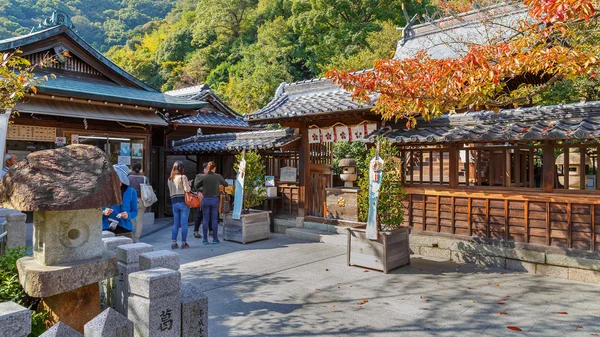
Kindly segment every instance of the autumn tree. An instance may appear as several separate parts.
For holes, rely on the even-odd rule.
[[[456,57],[435,58],[426,48],[409,57],[398,59],[382,59],[375,62],[372,71],[362,72],[353,72],[346,70],[330,70],[327,75],[352,93],[354,98],[361,101],[369,101],[374,95],[378,96],[374,110],[388,120],[407,119],[407,127],[414,127],[419,116],[426,120],[459,110],[484,108],[497,110],[501,108],[533,104],[536,98],[566,81],[579,81],[583,78],[595,79],[600,57],[598,16],[595,10],[596,0],[525,0],[524,17],[508,24],[498,21],[497,16],[491,15],[475,1],[453,0],[445,3],[445,14],[460,22],[460,18],[455,10],[479,10],[481,24],[491,26],[484,31],[490,36],[484,41],[461,40],[454,44],[464,49],[457,51]],[[425,17],[433,27],[444,33],[445,28],[429,17]],[[485,6],[494,2],[486,1]]]

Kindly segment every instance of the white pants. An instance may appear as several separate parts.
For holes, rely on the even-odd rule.
[[[134,242],[138,242],[143,230],[143,222],[145,210],[145,208],[141,199],[142,198],[138,198],[138,213],[136,219],[132,221],[134,226],[133,235],[133,240]]]

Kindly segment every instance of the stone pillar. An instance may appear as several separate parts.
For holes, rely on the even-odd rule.
[[[99,283],[97,282],[74,290],[56,295],[44,298],[41,303],[42,308],[49,312],[50,316],[47,321],[53,325],[61,321],[76,330],[82,332],[85,324],[100,313],[100,294]],[[94,306],[89,304],[94,302]]]
[[[6,248],[13,248],[19,246],[26,247],[26,214],[16,211],[6,214],[6,223],[5,230],[7,231]]]
[[[61,322],[59,322],[53,326],[48,330],[41,335],[39,336],[42,337],[83,337],[84,335],[75,330],[69,326]]]
[[[181,285],[181,337],[208,337],[208,299],[202,292],[192,285],[187,283]]]
[[[124,316],[127,316],[128,299],[130,291],[128,285],[128,276],[131,274],[139,271],[139,256],[141,254],[153,251],[153,246],[143,243],[135,243],[133,244],[122,245],[117,247],[118,268],[119,272],[114,289],[112,292],[113,296],[111,300],[112,307]]]
[[[105,239],[103,238],[108,238],[115,237],[115,233],[114,233],[110,231],[102,231],[102,238]]]
[[[108,308],[95,318],[86,324],[85,323],[84,332],[85,337],[134,337],[134,324],[128,319],[111,308]]]
[[[101,311],[109,307],[112,307],[112,299],[115,295],[117,278],[112,278],[101,281],[100,287],[100,291]],[[133,243],[132,239],[125,237],[115,237],[113,232],[106,232],[113,235],[112,237],[104,238],[102,240],[105,250],[116,254],[117,248],[122,245],[132,244]]]
[[[137,272],[129,275],[129,284],[131,291],[129,302],[128,316],[130,320],[135,321],[135,326],[134,337],[181,337],[181,306],[180,283],[181,277],[179,272],[164,268],[155,268]]]
[[[0,303],[0,336],[21,337],[27,337],[31,331],[31,311],[11,301]]]
[[[160,251],[155,251],[147,253],[144,253],[139,256],[139,266],[141,271],[150,269],[155,268],[164,268],[178,271],[180,267],[180,255],[174,252],[166,250],[162,250]]]

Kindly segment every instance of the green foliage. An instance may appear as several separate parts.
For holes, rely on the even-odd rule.
[[[28,0],[0,0],[0,39],[27,34],[43,20],[50,16],[54,10],[61,10],[70,15],[76,29],[86,41],[104,53],[113,45],[125,43],[131,30],[150,21],[162,19],[171,11],[177,0],[97,0],[93,1],[69,0],[62,1],[57,0],[32,1]]]
[[[247,151],[245,155],[246,164],[244,182],[244,194],[243,209],[248,210],[253,207],[261,205],[264,201],[266,197],[265,196],[266,191],[264,187],[266,171],[265,165],[261,156],[256,151]],[[242,158],[241,153],[236,156],[235,170],[238,171],[239,165]]]
[[[30,90],[36,91],[35,85],[43,80],[34,76],[33,72],[34,66],[43,66],[46,61],[39,65],[33,65],[27,60],[19,56],[20,50],[12,53],[1,53],[2,57],[0,61],[0,78],[2,78],[0,85],[0,110],[13,108],[18,101],[22,99],[26,92]],[[43,79],[48,80],[48,76],[44,76]],[[54,75],[49,76],[54,77]]]
[[[130,32],[124,46],[113,47],[107,55],[117,63],[136,76],[154,86],[165,90],[204,83],[208,84],[229,106],[242,113],[251,113],[269,102],[280,83],[303,80],[321,76],[333,66],[354,69],[372,67],[373,60],[393,55],[400,33],[395,29],[405,24],[401,9],[402,2],[406,3],[409,14],[423,13],[428,6],[426,1],[411,0],[201,0],[181,0],[164,20],[156,24],[147,24]]]
[[[366,172],[368,175],[368,162],[366,161],[369,151],[364,143],[360,142],[339,142],[333,144],[334,166],[334,170],[339,173],[339,165],[338,167],[339,160],[346,158],[348,156],[356,161],[357,165],[358,174],[360,175]]]
[[[379,193],[377,219],[381,230],[394,230],[399,228],[402,224],[404,220],[404,210],[400,201],[405,198],[406,193],[403,188],[401,166],[397,147],[392,143],[386,140],[380,140],[380,156],[384,161],[383,177]],[[368,202],[369,180],[369,172],[366,171],[359,177],[358,184],[360,191],[358,195],[359,219],[365,222],[368,215],[369,200]],[[364,162],[367,168],[371,159],[375,157],[376,152],[376,148],[372,147],[369,151],[368,155]]]
[[[16,247],[11,249],[6,249],[5,254],[0,256],[0,302],[12,301],[32,310],[32,332],[28,337],[36,337],[40,335],[46,330],[45,325],[45,321],[48,316],[48,312],[35,312],[39,300],[28,296],[24,291],[18,280],[18,273],[16,265],[16,261],[22,257],[26,256],[27,247]]]
[[[560,81],[553,85],[549,90],[545,91],[536,98],[535,103],[537,105],[546,105],[563,104],[581,101],[595,101],[600,100],[600,82],[595,78],[585,75],[573,81]]]

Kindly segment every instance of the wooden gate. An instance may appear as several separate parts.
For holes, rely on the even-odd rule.
[[[330,165],[326,164],[311,164],[310,183],[309,189],[310,187],[309,214],[310,216],[325,217],[326,199],[326,188],[332,187],[332,170]]]

